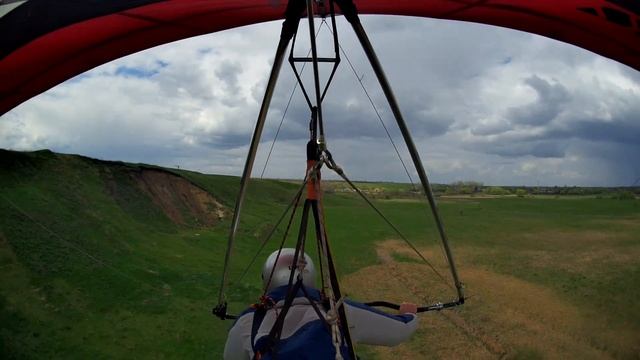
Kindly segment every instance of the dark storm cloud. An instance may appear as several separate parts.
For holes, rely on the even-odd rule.
[[[572,127],[574,135],[583,139],[597,141],[617,142],[618,143],[636,144],[640,143],[640,123],[633,124],[627,123],[607,123],[596,121],[583,121],[575,123]]]
[[[535,75],[528,78],[524,81],[527,85],[534,89],[537,95],[537,99],[533,102],[524,106],[511,108],[507,111],[506,118],[515,124],[535,126],[539,126],[547,124],[555,119],[563,110],[565,105],[570,101],[569,93],[563,85],[558,83],[553,84]]]
[[[544,129],[541,131],[526,131],[515,129],[510,130],[509,126],[505,127],[501,127],[502,124],[497,124],[495,128],[487,127],[482,127],[478,129],[473,129],[469,132],[474,136],[463,143],[466,150],[512,158],[527,156],[532,156],[538,158],[561,158],[565,156],[567,147],[566,139],[572,138],[573,135],[564,131],[560,131]]]
[[[591,156],[598,151],[587,151],[587,149],[601,147],[600,143],[608,143],[614,147],[626,148],[630,145],[638,144],[640,137],[640,123],[637,118],[640,111],[638,95],[632,91],[616,88],[600,89],[602,83],[596,83],[594,87],[575,88],[571,94],[566,86],[558,80],[548,81],[536,75],[524,79],[525,84],[536,91],[536,100],[524,106],[508,108],[499,119],[471,127],[470,132],[473,136],[465,142],[465,148],[471,151],[478,151],[510,158],[529,156],[537,158],[564,158],[570,154],[572,157]],[[619,156],[607,159],[613,163],[619,162]]]
[[[572,138],[594,142],[605,142],[623,145],[627,144],[636,145],[640,143],[640,102],[637,94],[626,90],[622,90],[617,92],[607,91],[594,96],[583,97],[579,102],[575,104],[565,116],[562,122],[548,126],[544,133],[547,138],[560,140]]]
[[[350,139],[358,137],[378,140],[387,138],[386,127],[392,137],[396,137],[400,135],[395,119],[387,109],[378,109],[378,114],[366,99],[354,105],[348,101],[339,101],[340,96],[334,96],[333,100],[323,103],[323,117],[327,134],[335,139]],[[406,105],[402,111],[406,121],[412,129],[414,136],[427,137],[439,136],[447,132],[454,120],[448,116],[431,110],[426,110],[419,106],[415,108]],[[309,137],[308,127],[310,116],[310,111],[307,107],[298,105],[289,107],[278,138],[284,140],[293,140]],[[265,130],[265,139],[273,136],[282,117],[282,111],[275,111],[271,119],[271,124]]]
[[[448,115],[443,114],[430,110],[415,110],[409,113],[406,120],[411,124],[417,124],[413,127],[417,129],[414,132],[416,136],[420,136],[433,137],[442,135],[448,132],[455,121]]]
[[[612,121],[606,121],[595,119],[588,119],[586,120],[577,120],[561,128],[551,128],[544,134],[549,138],[560,140],[574,138],[592,141],[636,145],[640,143],[640,122],[626,122],[616,118]]]
[[[584,172],[586,177],[591,179],[600,178],[604,184],[616,184],[624,186],[631,186],[640,176],[640,164],[637,159],[640,159],[640,142],[624,144],[598,141],[592,142],[582,141],[577,144],[576,152],[581,153],[586,159],[591,159],[590,163],[598,166],[603,170],[597,171],[595,165]]]
[[[465,144],[466,148],[470,150],[480,151],[489,154],[513,158],[515,157],[530,156],[541,158],[561,158],[565,156],[567,147],[567,143],[561,141],[542,139],[538,136],[523,136],[509,138],[505,137],[489,140],[485,139],[481,139]]]

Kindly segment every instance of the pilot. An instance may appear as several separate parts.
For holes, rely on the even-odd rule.
[[[267,296],[262,297],[260,303],[253,305],[240,315],[230,330],[224,352],[224,360],[273,359],[351,359],[339,326],[332,326],[338,323],[336,311],[331,309],[322,298],[320,291],[316,289],[316,274],[313,262],[306,253],[301,253],[294,274],[294,285],[297,291],[289,308],[279,330],[280,336],[270,335],[279,314],[283,309],[289,288],[289,280],[296,250],[292,248],[282,248],[279,256],[276,250],[267,259],[263,267],[262,277]],[[394,346],[408,340],[418,327],[417,305],[404,302],[400,307],[398,315],[392,315],[354,301],[346,300],[343,304],[351,338],[354,343],[387,346]]]

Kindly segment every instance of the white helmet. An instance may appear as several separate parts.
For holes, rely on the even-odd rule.
[[[267,259],[263,267],[262,276],[264,286],[268,292],[278,287],[283,286],[288,284],[295,253],[295,249],[291,248],[282,248],[279,257],[276,249]],[[305,253],[300,253],[298,259],[298,265],[293,278],[294,284],[298,276],[302,270],[302,277],[304,286],[309,287],[315,287],[315,269],[312,259]],[[272,269],[273,269],[273,275],[271,276]],[[269,282],[270,275],[272,280]],[[278,259],[276,264],[276,257]]]

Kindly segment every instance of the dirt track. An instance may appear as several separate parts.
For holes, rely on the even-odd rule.
[[[595,344],[587,332],[598,319],[588,319],[571,305],[553,293],[550,289],[509,276],[491,272],[484,269],[462,266],[459,274],[464,281],[467,295],[471,297],[464,306],[456,309],[421,315],[420,328],[412,340],[395,348],[374,348],[380,359],[417,359],[428,358],[451,359],[469,358],[477,359],[514,358],[555,358],[606,359],[614,356],[601,345]],[[397,241],[387,241],[377,245],[377,250],[381,264],[362,269],[345,279],[345,288],[354,298],[377,299],[384,298],[395,302],[420,300],[430,303],[449,299],[437,298],[436,294],[455,294],[451,289],[447,289],[425,265],[410,260],[417,258],[406,245]],[[597,334],[614,342],[612,346],[633,347],[634,334],[617,332],[611,329],[609,333]],[[433,254],[440,249],[424,249],[423,254],[429,259],[439,259]],[[448,275],[443,263],[434,265],[444,275]],[[410,261],[395,261],[394,256],[400,256]]]

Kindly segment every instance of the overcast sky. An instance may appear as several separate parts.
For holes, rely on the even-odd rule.
[[[640,176],[640,72],[577,47],[529,34],[490,26],[420,18],[363,16],[363,23],[379,55],[419,149],[432,182],[445,183],[466,179],[494,185],[632,185]],[[274,22],[231,30],[160,46],[98,67],[28,101],[0,118],[0,148],[19,150],[47,149],[110,160],[140,162],[221,174],[240,175],[278,39],[281,22]],[[363,180],[409,181],[370,103],[344,57],[323,105],[329,148],[351,178]],[[303,174],[309,112],[298,88],[288,111],[284,112],[295,83],[291,69],[285,64],[275,93],[253,175],[260,176],[275,132],[284,114],[284,122],[264,177],[281,178],[300,178]],[[348,24],[340,19],[338,26],[341,43],[400,150],[402,157],[410,166],[410,160],[382,92]],[[331,33],[323,25],[317,38],[323,50],[328,48]],[[295,53],[306,54],[309,46],[301,37]]]

